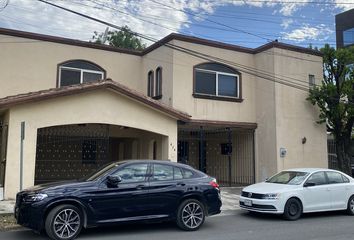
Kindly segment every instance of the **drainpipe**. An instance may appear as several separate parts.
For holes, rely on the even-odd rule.
[[[20,191],[22,191],[23,187],[23,150],[25,135],[25,122],[21,122],[21,134],[20,151]]]

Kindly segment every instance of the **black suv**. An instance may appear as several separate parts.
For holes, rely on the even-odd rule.
[[[86,228],[108,224],[127,222],[156,220],[161,221],[175,220],[177,224],[181,229],[190,231],[197,230],[203,223],[206,216],[220,213],[221,204],[220,191],[215,179],[186,165],[167,161],[146,160],[128,161],[109,164],[84,180],[69,182],[50,183],[36,186],[18,193],[16,199],[15,214],[18,224],[31,228],[39,232],[45,231],[51,239],[74,239],[80,232],[82,227]]]

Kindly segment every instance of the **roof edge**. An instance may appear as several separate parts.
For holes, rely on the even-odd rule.
[[[147,48],[141,51],[114,47],[112,46],[94,43],[66,38],[29,32],[11,29],[4,28],[0,28],[0,35],[7,35],[11,36],[31,39],[57,43],[76,46],[108,51],[116,52],[140,56],[147,54],[173,40],[178,40],[186,42],[198,44],[213,47],[234,51],[242,52],[252,54],[256,54],[267,50],[271,48],[278,48],[292,51],[314,55],[322,57],[323,55],[322,53],[316,50],[279,42],[275,41],[262,45],[256,48],[249,48],[217,41],[200,38],[197,37],[184,35],[176,33],[172,33],[151,45]]]

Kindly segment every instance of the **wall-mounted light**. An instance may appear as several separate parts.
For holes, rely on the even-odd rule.
[[[302,144],[305,144],[307,140],[306,136],[305,138],[304,136],[302,139]]]

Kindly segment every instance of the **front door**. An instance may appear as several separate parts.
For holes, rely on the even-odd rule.
[[[304,195],[303,193],[304,202],[303,207],[304,205],[304,212],[317,211],[321,211],[330,210],[331,208],[331,195],[329,189],[325,172],[316,172],[311,175],[306,182],[310,182],[315,184],[315,186],[308,187],[304,187]]]
[[[147,176],[149,164],[145,163],[133,163],[128,165],[124,165],[111,175],[121,177],[122,180],[117,187],[110,187],[105,180],[100,184],[99,188],[95,193],[91,193],[92,195],[91,205],[94,211],[95,217],[98,223],[114,222],[134,220],[142,216],[146,215],[146,203],[148,195],[148,185]]]

